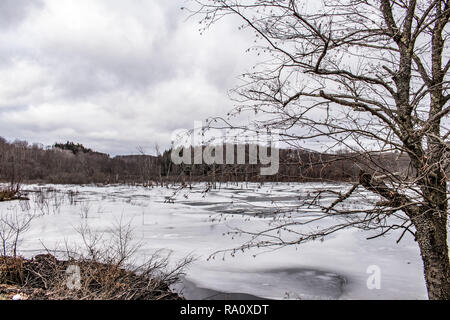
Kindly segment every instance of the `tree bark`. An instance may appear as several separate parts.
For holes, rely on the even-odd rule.
[[[442,212],[438,211],[427,210],[415,218],[413,220],[416,230],[416,239],[419,245],[424,266],[424,271],[426,283],[430,300],[450,300],[450,271],[449,252],[447,238],[447,214],[442,215]]]

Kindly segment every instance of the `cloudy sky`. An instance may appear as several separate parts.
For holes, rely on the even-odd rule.
[[[249,45],[250,35],[237,31],[238,24],[230,20],[216,25],[202,36],[199,31],[198,18],[187,19],[188,13],[179,8],[190,4],[182,0],[0,0],[0,135],[9,140],[20,139],[50,145],[57,141],[72,140],[113,155],[136,153],[137,146],[143,146],[151,154],[155,142],[164,147],[169,146],[173,131],[180,128],[193,128],[195,120],[226,114],[233,106],[226,92],[237,84],[237,77],[255,63],[245,52]]]

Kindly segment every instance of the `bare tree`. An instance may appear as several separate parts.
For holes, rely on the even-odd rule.
[[[231,115],[249,111],[264,115],[242,129],[258,131],[281,130],[284,143],[299,146],[308,139],[327,147],[326,151],[332,153],[341,147],[350,151],[361,170],[359,181],[346,192],[336,194],[336,200],[326,206],[313,202],[323,210],[320,218],[314,217],[311,221],[332,216],[349,218],[343,223],[309,234],[298,232],[296,220],[284,220],[269,230],[256,235],[246,246],[271,247],[297,244],[322,237],[346,228],[355,227],[378,231],[382,235],[394,230],[403,230],[402,237],[409,232],[413,234],[420,248],[428,291],[429,299],[450,299],[450,270],[448,240],[448,190],[447,186],[450,144],[449,140],[448,119],[450,95],[448,77],[450,62],[448,42],[449,36],[450,0],[340,0],[318,1],[282,0],[193,0],[197,6],[191,11],[200,16],[205,29],[228,15],[238,17],[243,23],[241,28],[255,32],[256,44],[252,49],[266,59],[251,72],[243,75],[243,85],[233,91],[238,105]],[[379,197],[379,201],[369,208],[349,210],[343,205],[361,188]],[[410,171],[394,171],[395,166],[377,161],[381,155],[395,153],[400,157],[408,156]],[[273,231],[290,231],[298,237],[289,241],[273,235]],[[222,119],[226,126],[233,126],[230,119]]]
[[[12,247],[11,243],[13,238],[14,238],[14,233],[13,229],[9,227],[10,226],[4,222],[3,212],[0,216],[0,234],[1,248],[1,252],[0,256],[6,257],[9,252],[11,247]]]
[[[155,143],[154,147],[156,156],[158,158],[157,163],[158,173],[158,177],[160,185],[163,186],[162,171],[162,166],[161,161],[162,155],[160,149],[160,145],[159,147],[158,143]]]
[[[0,240],[2,246],[0,256],[5,256],[10,255],[17,258],[18,246],[22,240],[23,234],[28,231],[35,216],[27,211],[18,212],[18,210],[15,210],[10,213],[0,213]]]

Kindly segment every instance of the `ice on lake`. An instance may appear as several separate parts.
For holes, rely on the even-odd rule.
[[[171,261],[176,262],[191,254],[197,258],[189,267],[184,283],[176,287],[188,298],[194,299],[227,298],[240,298],[293,299],[427,299],[419,250],[412,236],[407,236],[397,245],[398,233],[368,241],[368,233],[357,230],[345,230],[326,239],[301,245],[297,248],[287,247],[274,251],[251,250],[234,256],[218,254],[214,259],[208,259],[213,253],[226,249],[237,248],[246,238],[225,235],[233,228],[255,231],[264,229],[276,208],[295,206],[317,189],[328,187],[340,192],[350,186],[343,184],[330,185],[308,183],[238,184],[222,184],[219,189],[207,191],[204,184],[195,185],[192,190],[175,188],[151,188],[127,186],[87,186],[29,185],[24,188],[30,192],[30,209],[42,213],[34,221],[20,246],[20,253],[25,256],[33,255],[45,248],[64,248],[66,243],[76,243],[82,240],[75,229],[85,222],[94,230],[105,233],[120,220],[133,224],[134,236],[142,245],[137,256],[143,260],[161,249],[171,254]],[[60,194],[73,193],[77,205],[71,205],[67,199],[53,200],[45,208],[37,206],[34,191],[44,189]],[[366,284],[370,276],[367,272],[372,265],[381,269],[381,289],[370,290]],[[19,210],[22,204],[18,202],[0,203],[0,211]],[[356,206],[368,201],[369,195],[362,194],[351,204]],[[82,217],[82,210],[87,211],[87,219]]]

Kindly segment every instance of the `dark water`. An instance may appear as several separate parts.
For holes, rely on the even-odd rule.
[[[205,288],[199,287],[194,283],[185,279],[178,289],[177,287],[176,291],[181,291],[182,295],[188,300],[239,300],[237,301],[246,300],[266,300],[266,299],[259,297],[243,293],[227,293]]]
[[[276,269],[274,270],[261,271],[261,274],[271,274],[276,281],[284,282],[288,281],[290,284],[295,283],[297,288],[296,292],[291,292],[285,299],[324,299],[335,300],[340,298],[344,292],[347,281],[344,277],[331,272],[309,269]],[[176,292],[181,292],[184,297],[188,300],[268,300],[264,298],[244,293],[228,292],[223,292],[207,288],[200,287],[191,281],[184,279],[183,283],[176,288]]]

